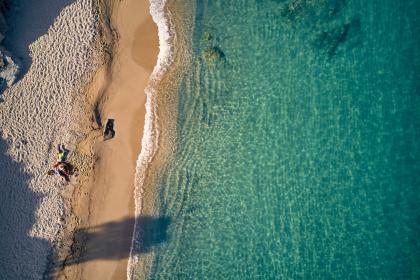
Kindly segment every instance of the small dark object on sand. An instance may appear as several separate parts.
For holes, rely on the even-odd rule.
[[[61,162],[59,161],[52,167],[55,168],[50,170],[46,173],[49,175],[59,175],[64,178],[66,182],[69,182],[70,180],[70,176],[73,175],[76,170],[76,168],[71,164],[67,162]]]
[[[104,141],[111,139],[115,136],[114,125],[114,119],[108,119],[106,124],[103,136],[104,137]]]

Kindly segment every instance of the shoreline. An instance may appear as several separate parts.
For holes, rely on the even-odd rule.
[[[194,21],[195,4],[191,1],[180,2],[164,0],[151,1],[151,14],[159,30],[159,44],[160,50],[158,60],[146,89],[147,96],[145,129],[142,141],[143,147],[137,161],[134,196],[136,217],[131,250],[127,271],[127,279],[145,279],[149,273],[150,266],[160,242],[154,236],[162,234],[170,223],[170,217],[160,216],[159,211],[159,190],[157,186],[161,170],[171,159],[174,153],[175,145],[176,131],[178,108],[178,92],[183,74],[190,65],[192,54],[191,43],[194,25],[188,24]]]
[[[22,173],[19,178],[14,175],[1,177],[0,183],[5,183],[22,197],[17,206],[21,209],[17,215],[4,220],[6,225],[11,225],[23,215],[30,218],[7,234],[19,241],[24,250],[16,251],[13,246],[3,246],[6,250],[2,264],[10,263],[8,256],[31,256],[31,260],[24,261],[28,269],[8,266],[6,275],[20,275],[24,278],[34,278],[81,279],[94,277],[116,279],[130,278],[128,261],[131,265],[136,237],[133,227],[140,214],[140,202],[145,204],[144,214],[149,213],[154,202],[149,197],[157,192],[150,185],[154,171],[171,148],[171,137],[175,123],[170,121],[176,114],[176,109],[172,106],[177,98],[173,91],[177,86],[181,64],[178,49],[175,57],[167,57],[173,54],[175,47],[187,45],[178,34],[172,34],[172,10],[166,7],[166,1],[102,0],[95,2],[88,0],[77,0],[62,11],[58,7],[53,11],[60,14],[58,18],[52,15],[43,23],[44,33],[28,46],[32,59],[28,72],[14,85],[4,93],[5,101],[0,105],[7,109],[0,112],[0,120],[7,121],[0,131],[2,158],[0,164],[4,170],[13,169],[9,174]],[[45,173],[55,159],[55,146],[62,142],[70,151],[68,161],[79,169],[67,185],[58,177],[48,177]],[[102,142],[102,131],[108,117],[115,119],[116,138]],[[144,186],[139,184],[139,172],[147,172],[146,193],[142,195]],[[150,129],[162,135],[157,148],[157,135],[143,135],[143,126],[145,131]],[[148,158],[149,149],[141,149],[154,144],[156,159]],[[147,117],[145,109],[146,97],[144,90],[146,85],[148,108],[153,108],[152,116]],[[151,173],[140,164],[143,159],[153,166]],[[156,26],[156,14],[169,21]],[[26,13],[38,10],[29,5],[25,11],[25,21],[31,17]],[[75,52],[78,57],[87,57],[79,63],[74,63]],[[1,210],[9,211],[10,204],[4,204]],[[155,38],[155,44],[150,46],[151,36]],[[25,24],[18,22],[18,28],[25,28]],[[161,4],[162,14],[155,10]],[[30,38],[17,44],[31,42]],[[153,119],[145,123],[145,117]],[[140,18],[138,10],[144,12]]]
[[[140,153],[144,122],[146,96],[144,92],[157,59],[158,52],[158,32],[149,12],[149,0],[131,0],[119,3],[115,1],[106,2],[102,8],[109,15],[104,15],[104,21],[109,20],[113,26],[103,27],[109,30],[107,40],[112,32],[115,40],[111,52],[110,62],[100,68],[86,91],[95,112],[91,124],[92,129],[87,135],[86,139],[78,144],[78,152],[93,153],[94,161],[92,172],[78,188],[72,199],[72,208],[77,222],[68,244],[69,251],[63,262],[65,267],[55,275],[60,279],[75,278],[82,279],[125,279],[134,223],[134,202],[133,198],[136,161]],[[102,141],[100,126],[105,124],[108,118],[115,119],[115,137],[107,141]]]

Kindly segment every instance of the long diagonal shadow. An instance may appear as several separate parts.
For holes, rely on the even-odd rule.
[[[115,260],[128,258],[130,253],[132,232],[134,224],[134,217],[120,221],[107,223],[102,225],[86,228],[79,229],[75,235],[75,239],[78,242],[73,245],[78,247],[73,249],[72,255],[58,263],[56,267],[69,266],[95,260]],[[167,230],[170,223],[170,218],[166,217],[139,216],[138,219],[138,227],[141,229],[136,237],[140,244],[133,252],[135,255],[149,252],[154,247],[164,242],[168,239]]]

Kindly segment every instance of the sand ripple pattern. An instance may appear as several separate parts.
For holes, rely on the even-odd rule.
[[[5,101],[0,106],[1,157],[0,164],[1,169],[0,188],[3,197],[7,197],[0,209],[1,237],[0,273],[4,279],[40,279],[45,271],[53,245],[57,245],[65,216],[69,214],[65,198],[71,188],[64,186],[60,178],[47,176],[46,172],[55,158],[55,151],[57,143],[64,143],[72,150],[74,144],[81,136],[73,124],[74,116],[83,111],[80,105],[83,87],[89,80],[94,71],[100,64],[98,45],[99,34],[97,26],[99,18],[91,0],[77,0],[63,9],[47,33],[31,44],[29,48],[33,63],[26,75],[3,95]],[[16,176],[17,170],[23,176]]]

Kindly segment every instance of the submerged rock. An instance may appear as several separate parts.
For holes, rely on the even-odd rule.
[[[206,63],[209,64],[213,64],[224,59],[225,55],[224,53],[219,47],[215,46],[216,47],[210,47],[204,50],[203,54],[203,58]]]
[[[304,11],[304,9],[307,4],[305,0],[292,0],[287,3],[282,12],[282,15],[291,19],[294,19],[300,16]]]
[[[213,38],[212,34],[208,32],[204,32],[203,37],[204,41],[207,41],[208,42],[212,40]]]
[[[351,47],[357,43],[361,28],[359,19],[355,19],[350,22],[337,26],[333,27],[326,31],[321,32],[316,38],[315,43],[320,49],[325,51],[329,55],[331,56],[336,54],[340,46],[345,44]]]
[[[315,1],[311,0],[291,0],[285,3],[281,13],[283,17],[293,20],[303,19],[307,21],[315,23],[321,21],[331,19],[339,14],[343,10],[346,5],[346,0],[319,0]],[[277,2],[281,3],[284,1],[278,1]]]

